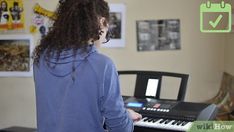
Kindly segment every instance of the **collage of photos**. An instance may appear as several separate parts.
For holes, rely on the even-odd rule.
[[[31,60],[32,40],[29,38],[16,39],[6,38],[0,37],[0,76],[7,76],[12,74],[13,75],[18,75],[27,76],[31,74]]]

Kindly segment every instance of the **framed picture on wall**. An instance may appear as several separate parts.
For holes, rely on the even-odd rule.
[[[110,4],[110,16],[109,29],[111,33],[111,37],[110,41],[105,44],[101,45],[104,47],[114,48],[119,47],[125,47],[125,24],[126,8],[124,4]]]
[[[32,76],[33,72],[32,71],[32,59],[33,43],[33,39],[31,35],[1,35],[0,38],[0,77],[28,77]]]
[[[165,50],[177,50],[181,49],[180,38],[180,20],[178,19],[164,19],[162,20],[140,20],[136,22],[137,28],[137,50],[140,51],[146,51]]]

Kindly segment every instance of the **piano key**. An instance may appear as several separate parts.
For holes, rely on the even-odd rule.
[[[183,126],[187,124],[189,122],[183,121],[183,123],[181,125]]]
[[[179,121],[183,123],[178,124],[180,125],[174,124],[171,123],[175,122],[180,122],[176,120],[164,119],[159,119],[155,122],[153,122],[154,120],[150,122],[146,121],[143,120],[145,119],[141,119],[140,121],[134,123],[135,126],[144,127],[152,128],[161,129],[170,130],[181,131],[185,131],[189,129],[191,127],[192,123],[193,122]],[[163,123],[159,123],[162,122],[167,122],[167,124]],[[182,125],[183,124],[185,125]]]
[[[175,125],[170,124],[173,122],[171,122],[167,124],[169,125],[168,126],[170,129],[171,130],[186,131],[189,130],[192,124],[192,122],[186,122],[188,123],[183,126],[181,123],[180,125],[174,124]]]
[[[162,119],[159,123],[162,123],[166,121],[166,119]]]
[[[146,117],[142,119],[144,120],[142,121],[147,121],[148,119],[148,117]]]
[[[177,120],[174,120],[172,123],[172,125],[176,124],[177,122]]]
[[[183,122],[181,121],[179,121],[175,124],[178,125],[179,125]]]
[[[153,118],[148,119],[148,123],[149,122],[153,121]]]
[[[172,121],[169,119],[168,119],[163,123],[167,124]]]
[[[158,118],[154,119],[153,118],[153,123],[159,120]]]

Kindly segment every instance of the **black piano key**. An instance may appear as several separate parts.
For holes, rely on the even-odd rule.
[[[166,121],[166,119],[162,119],[159,123],[164,123],[162,122]]]
[[[181,125],[184,126],[189,122],[183,121]]]
[[[143,121],[146,122],[149,118],[146,117]]]
[[[155,119],[157,118],[153,119],[152,123],[153,121],[153,123],[159,120],[159,118]]]
[[[179,125],[183,122],[181,121],[179,121],[175,124],[178,125]]]
[[[172,121],[169,119],[168,119],[163,123],[167,124]]]
[[[148,123],[149,122],[153,121],[153,118],[148,119]]]
[[[179,121],[175,120],[176,121],[172,122],[172,125],[174,125]]]
[[[167,119],[164,119],[166,120],[162,123],[165,123],[166,125]]]

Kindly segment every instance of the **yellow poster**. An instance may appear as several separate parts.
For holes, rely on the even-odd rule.
[[[24,29],[24,11],[23,4],[22,0],[0,0],[0,30],[13,30]]]

